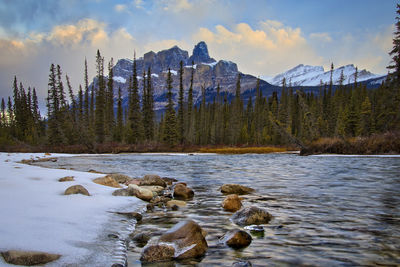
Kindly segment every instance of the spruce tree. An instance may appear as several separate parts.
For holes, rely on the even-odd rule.
[[[101,55],[99,50],[97,50],[96,61],[96,65],[97,77],[98,87],[96,91],[95,118],[95,127],[96,141],[99,143],[103,143],[105,140],[105,94],[104,71],[104,59]]]
[[[164,130],[163,135],[163,139],[167,144],[171,146],[176,144],[177,140],[177,133],[176,120],[174,106],[172,90],[172,80],[171,71],[172,70],[168,69],[167,79],[166,84],[167,82],[167,101],[165,119]]]
[[[144,132],[143,125],[143,121],[141,112],[139,94],[138,89],[138,85],[136,65],[136,56],[134,56],[133,65],[133,75],[130,79],[129,88],[130,93],[129,106],[129,115],[128,113],[129,126],[128,143],[135,144],[140,142],[143,138]]]
[[[184,97],[183,78],[183,63],[184,62],[180,61],[179,78],[179,88],[178,107],[178,133],[178,139],[180,144],[183,144],[184,140]]]
[[[188,92],[187,111],[187,119],[186,134],[186,138],[189,143],[193,142],[193,136],[194,128],[193,121],[194,123],[193,114],[193,89],[194,69],[194,62],[192,61],[191,75],[190,84]]]
[[[400,4],[397,4],[397,8],[396,13],[397,13],[395,26],[395,30],[393,40],[393,47],[389,54],[392,58],[391,64],[387,67],[391,72],[389,77],[391,77],[395,82],[399,83],[400,79]]]
[[[122,100],[122,96],[121,89],[119,86],[118,90],[117,109],[117,120],[114,138],[116,140],[114,141],[120,142],[122,141],[123,125],[123,113]]]

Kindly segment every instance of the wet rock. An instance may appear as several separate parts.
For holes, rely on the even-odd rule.
[[[115,173],[111,174],[106,175],[112,178],[116,181],[121,184],[124,184],[132,180],[132,178],[126,175]]]
[[[138,247],[143,247],[147,244],[150,239],[150,236],[148,234],[144,233],[138,233],[140,234],[136,234],[130,238],[133,240]]]
[[[176,211],[179,210],[179,206],[175,205],[174,204],[171,208],[172,211]]]
[[[153,192],[153,194],[158,194],[164,190],[164,187],[160,186],[139,186],[142,188],[147,189]]]
[[[142,180],[143,179],[135,178],[133,179],[132,179],[129,181],[125,182],[125,185],[129,186],[127,185],[131,184],[140,185],[140,183]]]
[[[232,267],[252,267],[252,265],[250,261],[240,261],[238,262],[234,262],[232,265]]]
[[[174,198],[186,200],[191,199],[193,198],[194,194],[193,190],[182,184],[177,184],[174,188],[174,192],[173,194]]]
[[[120,237],[116,234],[108,234],[108,237],[112,239],[117,239]]]
[[[250,225],[257,224],[255,225],[267,223],[271,220],[272,216],[265,210],[257,207],[256,206],[252,206],[250,207],[246,207],[236,212],[232,217],[232,221],[238,225]]]
[[[244,186],[237,184],[224,184],[220,189],[223,194],[236,194],[241,195],[248,194],[255,191],[254,189]]]
[[[76,181],[74,180],[74,176],[68,176],[58,179],[59,182]]]
[[[240,210],[240,209],[242,206],[241,200],[238,196],[237,194],[230,194],[232,195],[228,195],[224,200],[222,204],[222,206],[225,210],[233,212]]]
[[[121,187],[117,181],[113,178],[112,177],[107,175],[107,176],[99,178],[94,179],[93,182],[102,185],[117,188],[121,188]]]
[[[6,262],[10,264],[19,265],[31,266],[34,265],[42,265],[56,260],[60,258],[61,256],[62,255],[55,254],[51,254],[43,252],[31,251],[22,251],[10,250],[5,252],[1,252],[1,254]]]
[[[138,222],[142,220],[142,215],[140,213],[134,212],[117,212],[117,214],[127,216],[128,218],[132,218],[136,219],[137,223]]]
[[[240,230],[232,230],[228,232],[220,239],[220,242],[225,244],[232,248],[237,249],[243,248],[248,246],[251,244],[252,238],[246,231]]]
[[[146,205],[146,212],[148,212],[148,213],[153,211],[154,210],[154,206],[156,206],[152,203],[150,203]]]
[[[147,245],[143,251],[141,257],[141,262],[152,262],[167,261],[175,259],[179,260],[200,257],[204,255],[208,247],[208,246],[200,226],[192,220],[184,221],[177,224],[164,234],[160,236],[158,240]]]
[[[141,186],[145,185],[152,186],[161,186],[165,188],[167,185],[166,183],[160,176],[156,175],[145,175],[140,183]]]
[[[150,201],[153,197],[153,192],[147,189],[139,187],[139,186],[132,184],[131,183],[128,187],[128,190],[129,194],[136,196],[136,197],[145,201]]]
[[[116,263],[111,266],[112,267],[124,267],[127,265],[119,264],[121,263]]]
[[[174,258],[179,259],[196,258],[204,255],[207,250],[208,245],[203,234],[202,228],[198,224],[191,220],[187,220],[177,224],[172,228],[160,237],[159,242],[173,243],[176,249]]]
[[[166,204],[168,208],[172,208],[173,206],[184,207],[186,206],[186,202],[185,201],[175,200],[171,200],[166,203]]]
[[[167,185],[172,185],[173,183],[179,181],[173,178],[166,177],[162,177],[161,179],[166,182]]]
[[[115,190],[112,194],[114,196],[133,196],[131,195],[129,190],[125,188],[121,189],[119,189]]]
[[[90,195],[86,188],[85,188],[81,185],[75,185],[70,187],[65,190],[64,195],[78,194],[87,195],[85,196],[90,196]]]
[[[173,259],[174,258],[175,250],[173,246],[165,244],[154,244],[156,245],[147,246],[143,251],[140,260],[143,262],[153,262],[168,261]]]

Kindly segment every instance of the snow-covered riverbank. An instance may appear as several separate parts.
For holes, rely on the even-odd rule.
[[[144,205],[142,201],[133,197],[118,197],[112,196],[113,188],[97,184],[91,181],[95,178],[105,176],[100,174],[81,172],[69,170],[50,169],[18,163],[17,162],[23,159],[51,157],[66,157],[75,155],[57,154],[46,156],[42,153],[0,153],[0,251],[12,250],[30,250],[61,254],[62,258],[46,266],[62,266],[70,264],[77,267],[81,263],[85,263],[85,266],[101,266],[101,262],[108,262],[105,251],[96,251],[98,238],[100,234],[104,232],[111,217],[116,215],[108,211],[133,211],[141,209]],[[64,195],[65,188],[78,184],[84,186],[89,192],[91,196],[77,195]],[[59,182],[58,179],[66,176],[74,176],[75,181],[65,182]],[[0,257],[0,265],[6,265],[2,257]],[[96,258],[96,263],[89,260]]]

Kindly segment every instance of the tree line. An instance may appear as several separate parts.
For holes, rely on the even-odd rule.
[[[166,81],[167,100],[165,109],[160,119],[156,119],[154,107],[154,96],[150,68],[142,74],[142,79],[138,80],[135,57],[128,89],[128,106],[123,108],[121,88],[117,89],[117,97],[114,97],[113,68],[113,59],[107,65],[107,77],[104,73],[104,59],[97,50],[96,59],[96,76],[90,89],[86,59],[84,66],[84,75],[83,87],[79,86],[77,96],[73,92],[68,75],[63,76],[61,66],[52,64],[49,71],[47,106],[47,117],[42,117],[39,111],[36,89],[27,89],[14,78],[13,87],[13,96],[8,98],[7,105],[2,98],[0,120],[1,134],[0,139],[1,145],[20,144],[57,146],[82,145],[90,149],[99,144],[109,143],[120,144],[164,144],[170,147],[190,145],[283,145],[294,144],[301,145],[322,137],[337,137],[341,138],[363,136],[400,129],[400,92],[397,79],[393,76],[376,89],[367,89],[365,85],[357,82],[357,72],[354,84],[344,86],[341,82],[334,91],[332,77],[329,84],[321,85],[319,93],[305,93],[301,90],[295,90],[282,81],[281,92],[274,92],[270,97],[262,96],[259,79],[253,92],[245,105],[241,93],[241,77],[238,73],[234,98],[229,102],[227,93],[218,86],[213,100],[206,103],[206,88],[202,87],[202,97],[200,103],[196,105],[193,96],[193,80],[195,68],[191,68],[191,80],[189,88],[184,88],[182,80],[184,69],[181,61],[179,76],[178,102],[174,103],[171,70],[168,71]]]

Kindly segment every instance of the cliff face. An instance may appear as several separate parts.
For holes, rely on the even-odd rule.
[[[176,98],[179,87],[179,69],[181,60],[184,64],[183,83],[186,95],[190,85],[191,72],[194,71],[194,78],[193,85],[195,101],[201,98],[201,87],[204,86],[209,94],[215,92],[219,83],[222,92],[227,92],[233,94],[235,91],[238,74],[240,73],[237,66],[234,62],[222,60],[217,61],[209,56],[208,49],[205,42],[200,42],[194,48],[190,58],[188,52],[183,50],[176,46],[156,53],[151,51],[136,60],[140,91],[142,87],[143,71],[147,71],[150,66],[151,70],[151,77],[156,101],[155,105],[156,109],[161,109],[165,106],[166,80],[168,69],[171,69],[173,80],[173,91]],[[120,59],[113,68],[114,76],[114,89],[121,87],[124,97],[128,97],[128,91],[129,77],[131,77],[133,72],[133,61],[128,59]],[[255,88],[257,79],[256,77],[242,74],[241,83],[241,90],[242,92]]]

